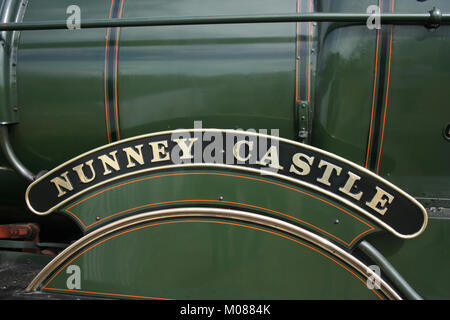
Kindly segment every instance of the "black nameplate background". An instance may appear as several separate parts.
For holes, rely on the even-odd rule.
[[[240,132],[232,132],[234,136],[234,143],[241,140],[253,141],[255,148],[250,152],[247,145],[242,145],[241,156],[245,157],[251,155],[250,159],[244,163],[237,161],[233,154],[233,148],[226,145],[227,138],[226,134],[231,132],[216,130],[213,135],[221,135],[223,139],[223,160],[220,164],[232,165],[237,169],[242,167],[260,169],[271,167],[254,163],[256,159],[260,160],[271,145],[277,146],[279,163],[283,168],[276,173],[309,183],[349,201],[360,207],[404,236],[412,235],[421,230],[426,221],[424,209],[420,205],[374,174],[367,172],[361,167],[347,163],[302,144],[280,141],[275,137],[268,138],[257,134],[248,134]],[[99,150],[88,153],[75,160],[69,161],[62,167],[48,173],[30,185],[27,191],[28,204],[33,211],[42,214],[47,212],[69,198],[78,194],[88,188],[137,171],[178,164],[171,159],[166,161],[152,162],[153,152],[150,142],[167,141],[166,153],[171,154],[172,150],[178,144],[172,140],[171,133],[158,135],[139,137],[122,141],[112,145],[107,145]],[[292,164],[292,158],[295,153],[302,153],[315,158],[310,171],[309,175],[301,176],[289,171]],[[385,205],[388,209],[383,216],[366,205],[376,194],[376,185],[394,197],[392,203]],[[93,166],[97,177],[90,183],[81,183],[73,167],[94,159]],[[123,148],[136,146],[142,144],[142,154],[145,161],[143,165],[137,164],[131,168],[127,168],[128,160]],[[317,181],[324,173],[325,167],[317,168],[321,159],[342,168],[340,175],[332,174],[330,180],[331,186],[327,186]],[[348,170],[362,178],[355,183],[357,188],[351,191],[355,193],[363,192],[361,199],[357,200],[337,190],[344,186],[348,178]],[[117,151],[117,159],[120,165],[120,171],[109,168],[113,172],[103,176],[104,168],[102,162],[97,158],[102,155],[108,155],[112,151]],[[54,184],[50,182],[53,178],[61,176],[66,170],[73,187],[72,191],[63,190],[67,192],[58,198],[58,192]],[[182,135],[199,138],[191,150],[192,155],[198,154],[198,150],[210,152],[209,144],[215,142],[202,141],[202,132],[191,132],[187,130]],[[266,150],[257,150],[261,139],[266,139]],[[203,157],[193,158],[191,163],[205,163]],[[87,177],[91,176],[90,170],[85,164],[83,168]],[[228,163],[226,159],[232,159],[234,163]],[[173,138],[179,138],[178,132]],[[270,165],[270,160],[265,162]]]

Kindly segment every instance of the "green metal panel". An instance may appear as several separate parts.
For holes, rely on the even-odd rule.
[[[19,120],[17,102],[16,70],[17,58],[17,50],[20,32],[15,31],[1,32],[0,49],[0,106],[0,124],[10,124],[17,123]],[[0,5],[0,19],[2,24],[14,22],[21,23],[27,4],[26,2],[14,0],[4,0]]]
[[[406,241],[392,237],[386,234],[379,234],[369,237],[368,241],[374,245],[391,263],[419,294],[425,299],[449,299],[450,277],[448,270],[450,255],[448,248],[450,239],[450,219],[446,218],[437,219],[431,218],[425,231],[420,237]]]
[[[256,211],[261,214],[270,216],[302,226],[325,237],[348,250],[354,246],[359,240],[371,233],[381,230],[376,224],[336,201],[328,199],[319,193],[308,190],[299,186],[294,186],[266,177],[226,171],[187,170],[183,171],[161,171],[155,174],[135,176],[90,192],[76,199],[62,210],[78,223],[81,229],[87,232],[116,220],[145,211],[149,211],[169,207],[180,207],[197,205],[214,207],[237,208],[248,211]]]
[[[120,32],[119,65],[120,138],[171,128],[193,127],[194,120],[202,120],[205,127],[238,128],[278,128],[285,137],[294,137],[293,106],[295,55],[295,23],[280,24],[137,28],[122,28]],[[19,49],[18,84],[21,121],[12,134],[12,141],[19,157],[34,172],[51,168],[75,155],[107,142],[104,97],[105,29],[73,30],[23,31]],[[193,1],[172,3],[162,2],[135,1],[124,4],[123,17],[141,16],[144,11],[155,17],[169,15],[178,7],[181,15],[202,13],[206,15],[235,13],[238,6],[240,13],[255,13],[256,2],[244,4],[235,2],[217,2],[215,6]],[[48,0],[38,3],[30,3],[23,21],[60,20],[66,17],[65,10],[72,2],[60,1],[56,4]],[[82,1],[77,3],[81,7],[81,19],[108,18],[111,1]],[[263,13],[295,12],[296,1],[272,2],[258,3]]]
[[[314,122],[312,144],[362,165],[366,165],[367,145],[374,101],[379,98],[383,107],[380,127],[373,130],[380,135],[376,171],[427,205],[448,206],[450,185],[449,144],[442,136],[443,127],[450,121],[447,103],[450,97],[446,87],[449,81],[449,26],[430,29],[420,26],[394,26],[391,52],[387,60],[385,85],[379,96],[374,94],[377,33],[362,26],[318,23],[317,43],[311,45],[318,50],[312,61],[317,61],[317,66],[312,66]],[[194,120],[203,120],[203,127],[280,129],[281,137],[297,139],[297,112],[295,108],[296,34],[295,23],[258,24],[121,28],[119,55],[119,123],[121,138],[156,131],[193,126]],[[18,52],[17,83],[20,122],[11,133],[12,142],[19,157],[33,172],[51,168],[77,155],[107,142],[104,81],[106,29],[83,30],[23,31]],[[278,271],[287,291],[283,291],[273,283],[274,291],[267,294],[260,280],[267,270],[248,276],[247,288],[261,289],[259,296],[241,289],[239,297],[275,297],[364,298],[370,293],[356,280],[361,289],[354,289],[351,281],[304,252],[299,254],[287,244],[270,245],[263,235],[250,237],[254,246],[261,245],[273,254],[274,260],[239,250],[239,257],[247,256],[248,260],[223,260],[236,267],[230,273],[221,265],[215,265],[217,273],[224,276],[216,279],[211,270],[208,276],[220,287],[239,276],[238,271],[247,263],[268,266]],[[448,219],[431,220],[426,233],[417,239],[405,241],[381,235],[375,244],[425,298],[448,298]],[[125,1],[123,17],[196,16],[296,13],[297,1],[207,1],[136,1]],[[226,201],[238,202],[243,197],[278,211],[292,211],[303,206],[321,214],[319,224],[328,225],[337,210],[324,210],[312,202],[275,191],[272,198],[259,199],[258,195],[269,190],[245,183],[235,186],[228,180],[224,184]],[[178,193],[162,189],[147,197],[142,189],[134,190],[132,197],[108,195],[108,202],[86,202],[83,208],[86,221],[105,217],[112,207],[122,211],[145,201],[173,201]],[[24,185],[6,166],[2,156],[0,169],[2,221],[25,218],[23,214],[15,216],[8,209],[11,204],[22,211]],[[24,21],[61,21],[67,17],[66,8],[74,3],[70,0],[29,2]],[[321,12],[363,12],[376,1],[321,1],[315,3]],[[445,12],[450,10],[449,1],[395,1],[395,12],[425,13],[435,5]],[[80,0],[82,19],[108,19],[111,1]],[[248,237],[228,226],[187,229],[185,242],[197,231],[207,239],[211,238],[210,232],[217,232],[225,237],[230,234],[243,241]],[[192,268],[181,275],[197,279],[195,271],[204,267],[192,258],[198,250],[204,259],[210,261],[211,253],[201,244],[182,255]],[[172,231],[184,233],[171,225],[168,234],[160,233],[156,238],[144,232],[130,241],[138,242],[138,250],[146,250],[148,240],[154,241],[152,252],[164,241],[168,242]],[[188,196],[215,199],[218,180],[211,179],[207,187],[184,190]],[[304,285],[298,292],[286,278],[290,272],[303,284],[326,273],[308,297]],[[171,286],[176,297],[202,297],[188,278],[185,288]],[[357,224],[349,226],[346,222],[329,228],[345,228],[346,243],[356,238],[351,233],[363,232]],[[86,259],[89,277],[87,290],[96,290],[93,256]],[[99,246],[106,265],[117,260],[112,248]],[[112,284],[113,273],[105,270],[105,290],[122,291]],[[209,293],[214,297],[229,297],[237,291],[230,285],[226,290]],[[133,277],[137,295],[146,293],[138,282],[144,271],[140,270]],[[285,270],[276,263],[284,251],[290,254]],[[127,252],[128,240],[119,244],[123,251],[137,259],[138,252]],[[336,288],[328,292],[329,274],[336,278]],[[164,277],[158,285],[162,296],[171,292],[162,291]],[[171,242],[172,252],[180,253],[181,249]],[[65,279],[61,272],[58,284],[62,289]],[[166,256],[166,266],[174,262],[173,257]],[[146,264],[155,256],[142,256]],[[163,269],[163,264],[151,266],[157,271]],[[296,274],[298,266],[304,273]]]
[[[394,31],[391,67],[385,129],[380,164],[380,174],[418,198],[447,198],[447,201],[434,202],[434,205],[449,206],[450,178],[450,144],[443,136],[443,130],[450,120],[450,109],[448,103],[450,99],[450,93],[447,89],[450,82],[450,63],[448,56],[450,49],[450,27],[444,26],[437,29],[428,29],[421,27],[394,26]],[[430,1],[414,8],[408,7],[406,3],[398,1],[396,10],[417,12],[433,5],[447,11],[450,10],[450,3],[446,1]]]
[[[111,297],[134,298],[209,299],[343,299],[349,298],[366,299],[380,299],[380,294],[368,289],[364,280],[348,267],[309,244],[286,235],[257,226],[232,221],[204,219],[200,220],[185,219],[133,226],[92,244],[85,250],[70,258],[52,275],[44,283],[43,291],[54,292],[98,295]],[[67,272],[67,266],[76,265],[81,269],[80,289],[69,289],[67,285],[71,272]]]
[[[296,23],[180,26],[121,28],[118,73],[119,125],[122,137],[175,128],[192,127],[194,120],[203,120],[203,127],[280,129],[281,136],[293,139],[297,137],[295,101]],[[17,71],[21,123],[12,131],[12,142],[19,157],[32,172],[48,169],[82,152],[107,142],[104,96],[105,29],[75,30],[23,31],[20,42]],[[445,120],[445,102],[448,98],[444,90],[439,90],[439,84],[449,80],[444,73],[437,77],[438,70],[446,70],[448,61],[440,53],[446,51],[447,25],[433,31],[423,27],[397,26],[394,33],[389,100],[381,163],[381,173],[415,196],[423,198],[448,198],[448,145],[441,134]],[[313,144],[364,165],[372,104],[376,31],[360,26],[341,27],[337,24],[319,23],[317,56],[317,73],[312,65],[312,87],[314,106]],[[201,16],[240,14],[276,14],[297,11],[297,1],[285,0],[281,2],[209,2],[206,7],[202,1],[154,2],[144,1],[124,2],[123,18],[136,18],[145,13],[148,18],[166,16]],[[43,0],[39,4],[30,1],[23,21],[60,21],[67,17],[65,11],[71,2]],[[317,1],[316,6],[320,12],[365,13],[370,1]],[[111,1],[78,1],[83,19],[108,19]],[[446,1],[434,1],[406,3],[396,1],[395,12],[425,13],[434,5],[445,11],[449,9]],[[437,110],[422,117],[429,98]],[[426,167],[421,164],[427,157],[420,154],[436,154]],[[407,112],[408,126],[403,118]],[[428,92],[418,97],[416,92]],[[417,141],[414,145],[405,141]],[[312,47],[317,45],[314,37]]]
[[[370,30],[365,26],[342,26],[336,23],[322,23],[320,27],[319,45],[316,87],[316,100],[312,144],[339,155],[364,166],[364,159],[367,142],[367,137],[372,101],[373,77],[373,66],[375,55],[376,31]],[[365,12],[367,8],[373,1],[320,1],[319,10],[326,12]]]
[[[316,86],[317,94],[316,114],[313,131],[313,144],[352,160],[361,165],[365,166],[372,106],[380,99],[382,104],[381,122],[379,128],[373,128],[379,135],[377,161],[373,169],[427,205],[448,206],[448,196],[450,188],[450,153],[449,142],[445,140],[442,133],[450,118],[447,103],[450,97],[444,85],[450,81],[447,71],[450,67],[447,53],[450,49],[447,41],[450,30],[448,26],[431,29],[420,26],[403,26],[397,25],[393,28],[392,51],[389,56],[389,40],[387,50],[383,53],[380,44],[378,61],[376,61],[377,35],[376,30],[370,30],[364,26],[344,26],[335,23],[321,25],[319,61]],[[408,12],[412,13],[427,12],[435,5],[444,12],[450,10],[448,1],[407,2],[403,1],[394,1],[394,12]],[[370,2],[362,1],[322,1],[322,11],[355,12],[365,11]],[[385,86],[379,98],[377,93],[380,77],[375,82],[375,68],[382,54],[386,55]],[[381,28],[391,28],[386,25]]]
[[[105,29],[93,29],[91,30],[78,30],[28,31],[21,34],[17,69],[19,100],[21,115],[20,123],[12,133],[12,142],[19,157],[33,172],[49,169],[75,155],[106,142],[105,115],[104,107],[103,76],[105,53]],[[39,2],[30,1],[23,21],[50,20],[59,20],[67,18],[66,8],[74,2],[69,0],[58,1],[44,0]],[[76,2],[82,9],[81,18],[108,18],[109,1],[93,1],[85,0]]]
[[[121,28],[120,67],[120,125],[123,137],[128,137],[147,132],[192,127],[195,120],[203,120],[203,127],[217,128],[278,128],[282,136],[294,137],[294,110],[293,99],[294,93],[295,41],[295,24],[283,24],[261,24],[125,28]],[[257,11],[263,14],[273,13],[296,12],[296,2],[291,0],[274,1],[208,1],[207,5],[202,1],[141,1],[125,2],[123,18],[139,17],[142,12],[148,12],[148,17],[181,16],[203,16],[253,13]]]

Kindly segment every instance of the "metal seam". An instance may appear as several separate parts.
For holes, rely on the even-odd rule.
[[[391,48],[388,46],[389,30],[392,30],[392,26],[388,29],[384,26],[381,31],[381,42],[379,68],[378,72],[379,74],[379,81],[377,90],[377,94],[374,120],[373,129],[372,145],[367,147],[370,148],[370,155],[369,168],[374,172],[377,168],[377,159],[381,150],[380,140],[382,116],[383,114],[383,103],[387,103],[387,87],[385,90],[386,82],[389,83],[386,73],[390,74],[389,70],[385,70],[388,68],[388,60]],[[391,1],[392,1],[392,9],[393,11],[394,0],[383,0],[382,3],[382,8],[384,12],[389,12]],[[391,42],[392,40],[392,32],[391,34]],[[378,159],[378,165],[379,163],[379,157]]]
[[[104,79],[106,123],[107,127],[108,143],[120,140],[119,117],[118,86],[118,69],[119,39],[120,27],[107,28],[105,55],[105,72]],[[121,18],[123,3],[124,0],[111,0],[110,14],[108,18],[112,19]]]

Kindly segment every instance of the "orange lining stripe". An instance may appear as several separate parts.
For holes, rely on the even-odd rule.
[[[115,105],[116,121],[117,135],[117,139],[120,140],[119,120],[118,111],[118,60],[118,56],[119,38],[120,28],[117,28],[116,35],[116,47],[115,68]],[[120,11],[118,16],[119,20],[121,18],[124,0],[122,0],[121,3]]]
[[[105,115],[107,132],[108,142],[109,143],[111,142],[110,139],[109,125],[108,116],[108,111],[107,90],[107,55],[109,38],[110,28],[107,28],[106,39],[105,53],[104,66],[104,90],[105,98],[104,96],[105,102]],[[111,3],[109,15],[109,19],[111,19],[112,13],[113,4],[114,0],[111,0]]]
[[[238,175],[221,173],[203,172],[190,172],[192,173],[185,172],[181,172],[183,173],[165,174],[161,175],[142,178],[120,184],[100,191],[79,201],[66,209],[70,209],[78,204],[87,200],[104,192],[129,184],[145,180],[162,177],[184,175],[213,175],[235,177],[240,178],[262,182],[271,184],[292,190],[311,197],[328,204],[344,212],[370,227],[373,227],[363,220],[334,204],[327,201],[321,198],[295,188],[274,182],[262,179],[257,178]]]
[[[372,132],[374,108],[375,104],[376,88],[377,81],[378,67],[378,61],[379,43],[379,39],[380,33],[378,29],[377,28],[376,49],[376,50],[375,73],[373,91],[373,97],[371,114],[369,132],[368,142],[366,155],[365,168],[369,167],[368,166],[368,162],[371,144],[371,140]],[[378,5],[380,9],[381,6],[381,0],[379,0]]]
[[[358,235],[349,243],[334,235],[312,224],[300,219],[281,212],[266,208],[254,205],[237,202],[228,201],[222,200],[216,200],[194,199],[187,199],[185,200],[177,200],[169,201],[154,203],[143,205],[128,209],[112,214],[89,225],[84,228],[88,228],[94,225],[110,218],[114,216],[118,215],[138,209],[159,205],[178,203],[200,202],[206,202],[225,203],[232,204],[254,208],[267,211],[281,215],[285,216],[298,221],[314,228],[322,232],[327,234],[350,247],[353,242],[364,234],[375,229],[372,226],[372,228],[362,232]]]
[[[118,87],[117,83],[118,83],[117,79],[118,69],[118,54],[119,36],[120,28],[117,28],[116,33],[117,40],[116,43],[116,49],[115,47],[116,52],[115,61],[115,77],[114,81],[115,93],[115,105],[116,123],[117,135],[117,139],[120,140],[119,122],[118,111]]]
[[[43,288],[51,290],[66,290],[64,289],[47,288],[51,281],[64,269],[69,265],[76,259],[88,251],[105,242],[109,240],[117,237],[127,233],[154,226],[169,224],[180,223],[209,223],[224,224],[242,227],[264,232],[284,238],[291,241],[295,242],[315,251],[325,257],[334,262],[349,272],[358,279],[365,285],[367,283],[351,270],[341,263],[326,254],[315,248],[309,245],[297,240],[279,233],[251,226],[228,222],[215,221],[195,220],[181,220],[179,221],[167,221],[139,227],[116,234],[105,239],[88,248],[77,255],[67,263],[56,273],[52,277]],[[384,300],[374,289],[370,289],[382,300]],[[123,295],[119,296],[137,297],[139,296]],[[108,294],[107,292],[102,294]],[[117,294],[111,294],[114,295],[119,295]]]
[[[391,25],[390,49],[389,57],[388,72],[388,76],[386,92],[386,98],[384,111],[383,120],[382,133],[381,138],[379,156],[378,154],[377,168],[376,173],[378,174],[379,173],[379,169],[382,151],[384,135],[385,124],[386,120],[386,116],[388,100],[389,89],[390,73],[391,58],[392,44],[392,34],[393,28]]]
[[[174,300],[176,299],[163,298],[151,297],[132,295],[121,294],[111,293],[106,293],[89,291],[75,290],[64,289],[58,288],[44,288],[47,290],[58,291],[62,291],[80,293],[94,294],[101,295],[117,296],[121,297],[138,298],[145,299],[164,300]]]
[[[319,230],[335,238],[349,246],[351,246],[353,242],[364,234],[373,230],[374,230],[374,227],[351,213],[328,201],[292,187],[287,186],[267,180],[244,176],[220,173],[193,172],[189,173],[184,172],[182,173],[166,174],[138,179],[120,184],[98,192],[79,201],[66,209],[64,210],[73,216],[83,225],[85,229],[90,227],[113,216],[114,216],[140,208],[157,205],[172,203],[187,202],[192,202],[196,201],[201,202],[217,202],[238,204],[240,205],[257,208],[283,215],[302,222]],[[213,175],[234,177],[268,183],[295,191],[330,205],[356,219],[369,227],[370,228],[357,236],[349,243],[326,231],[305,221],[280,212],[265,208],[242,203],[218,200],[206,200],[202,199],[192,200],[177,200],[143,205],[116,213],[110,215],[87,226],[72,212],[69,210],[77,205],[91,198],[110,190],[133,183],[151,179],[172,176],[178,176],[181,175]]]
[[[385,105],[383,118],[383,122],[381,138],[379,156],[378,154],[377,168],[376,172],[378,175],[381,159],[382,150],[383,144],[384,134],[386,118],[387,107],[388,103],[389,85],[390,81],[391,63],[392,46],[393,38],[393,25],[391,25],[390,40],[389,57],[388,70],[388,74],[386,92]],[[394,6],[395,0],[392,0],[392,12],[394,12]]]

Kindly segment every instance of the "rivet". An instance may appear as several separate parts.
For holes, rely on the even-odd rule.
[[[17,106],[14,106],[13,109],[14,112],[17,112],[19,110]]]
[[[224,197],[223,196],[219,196],[219,200],[222,201],[224,200]]]
[[[438,28],[441,23],[442,17],[442,13],[440,9],[435,7],[433,7],[433,8],[430,12],[429,10],[430,16],[427,25],[430,28]]]
[[[98,216],[96,216],[96,221],[99,221],[100,219],[100,217]]]
[[[339,224],[340,223],[339,219],[335,219],[334,224]]]

